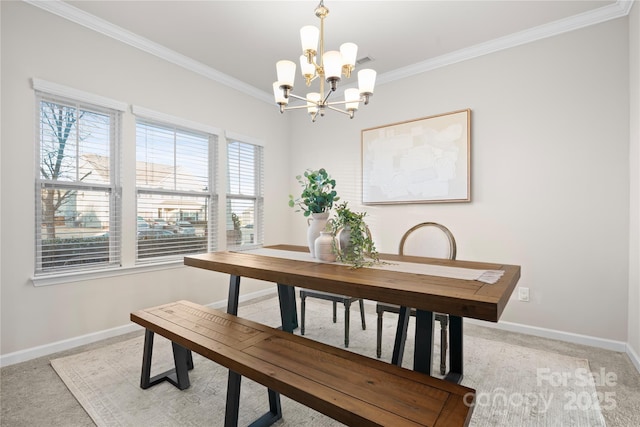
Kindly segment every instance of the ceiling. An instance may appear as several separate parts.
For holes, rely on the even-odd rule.
[[[358,58],[371,57],[372,61],[359,67],[374,68],[378,73],[378,84],[405,73],[425,71],[445,62],[452,62],[540,38],[625,15],[630,7],[627,1],[604,0],[598,1],[577,0],[467,1],[359,1],[325,0],[325,6],[331,11],[325,22],[326,50],[337,50],[342,42],[352,41],[359,46]],[[254,91],[272,99],[271,85],[276,79],[275,62],[281,59],[297,60],[301,52],[298,30],[305,25],[320,25],[314,13],[318,0],[276,1],[104,1],[98,0],[43,2],[24,0],[39,7],[48,8],[40,3],[55,3],[56,13],[186,66],[211,77],[241,87],[246,92]],[[303,78],[297,73],[296,88],[303,88]]]

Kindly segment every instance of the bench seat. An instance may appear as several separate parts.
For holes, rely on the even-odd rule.
[[[467,426],[471,416],[476,391],[472,389],[351,352],[187,301],[176,302],[131,313],[131,320],[147,329],[141,386],[144,388],[146,369],[146,387],[150,386],[149,377],[153,332],[173,341],[177,375],[182,376],[180,389],[188,387],[188,375],[185,381],[186,369],[194,367],[189,351],[193,351],[225,367],[239,375],[250,379],[347,425],[356,426]],[[228,393],[239,393],[239,383],[236,391],[229,389]],[[181,348],[189,353],[180,356]]]

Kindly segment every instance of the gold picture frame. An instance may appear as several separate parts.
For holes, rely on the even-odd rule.
[[[465,109],[447,113],[361,130],[362,170],[362,200],[364,204],[432,203],[449,202],[471,202],[471,174],[471,109]]]

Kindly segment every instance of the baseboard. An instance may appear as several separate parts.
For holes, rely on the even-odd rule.
[[[140,326],[134,323],[72,338],[15,352],[0,356],[0,367],[3,367],[30,360],[63,351],[109,338],[140,330]]]
[[[129,324],[101,331],[31,348],[15,352],[0,356],[0,367],[7,366],[45,356],[102,340],[130,333],[142,329],[139,325],[130,322]],[[269,295],[276,295],[275,289],[266,289],[268,290],[258,291],[240,296],[240,303]],[[208,304],[209,307],[216,308],[226,308],[227,300],[222,300]]]
[[[627,354],[636,368],[640,373],[640,357],[628,343],[578,334],[508,322],[501,322],[495,323],[482,321],[474,319],[465,319],[466,322],[477,325],[546,338],[596,347],[619,352],[623,352]],[[32,348],[0,356],[0,367],[7,366],[63,351],[109,338],[140,330],[140,325],[131,323],[117,327]],[[240,296],[240,303],[258,298],[277,294],[274,287]],[[228,300],[220,300],[207,305],[212,308],[225,308]],[[375,303],[369,301],[365,303]]]
[[[627,350],[626,352],[629,357],[631,361],[639,372],[640,372],[640,356],[635,351],[628,343],[627,345]]]
[[[550,329],[509,322],[500,321],[497,323],[488,322],[474,319],[469,319],[465,318],[465,322],[481,326],[499,329],[512,332],[516,332],[539,337],[553,339],[578,344],[595,347],[618,352],[627,352],[628,346],[626,342],[612,340],[585,335]]]

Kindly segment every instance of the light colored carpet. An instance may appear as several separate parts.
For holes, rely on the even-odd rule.
[[[465,335],[465,377],[462,383],[477,390],[477,402],[471,422],[471,426],[604,426],[594,383],[591,379],[587,360],[541,351]],[[191,387],[183,392],[165,382],[146,390],[139,387],[142,356],[143,338],[139,337],[102,348],[75,355],[53,360],[51,364],[73,394],[98,426],[223,426],[227,375],[226,370],[194,353],[194,368],[190,373]],[[343,345],[343,325],[341,311],[336,324],[331,323],[331,303],[308,299],[307,308],[306,336],[336,346]],[[337,426],[341,424],[282,396],[283,419],[276,426]],[[247,425],[268,409],[266,388],[243,378],[240,415],[240,425]],[[350,350],[375,357],[376,313],[367,312],[367,331],[360,330],[359,310],[354,306],[351,316]],[[273,326],[279,326],[277,300],[273,298],[240,308],[240,315]],[[172,368],[171,343],[156,335],[152,375]],[[390,360],[396,316],[385,315],[382,359]],[[411,367],[412,344],[408,339],[404,366]],[[439,354],[439,342],[434,353]]]

